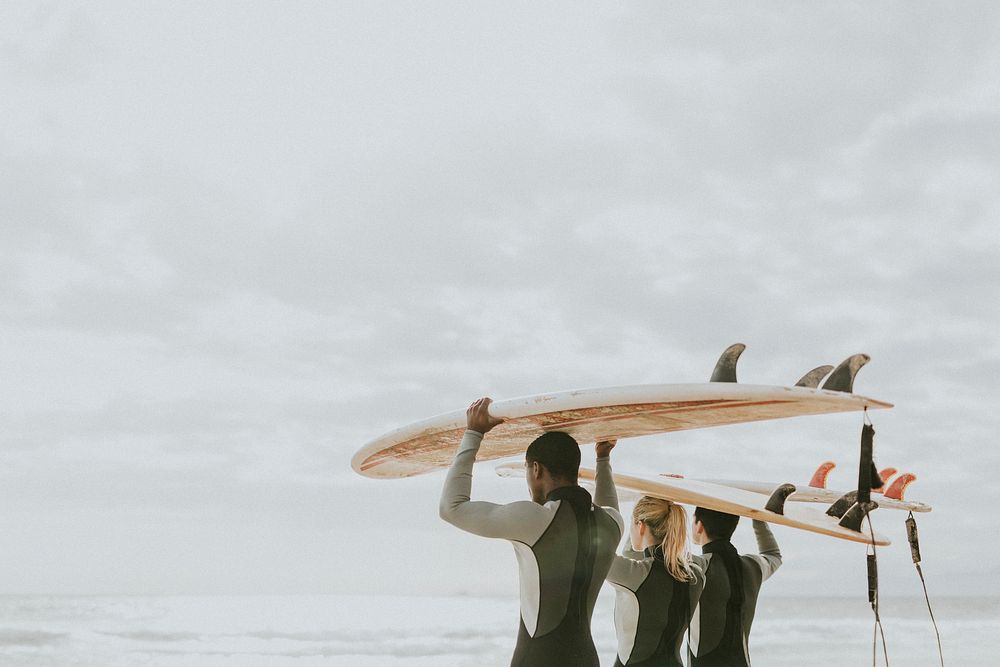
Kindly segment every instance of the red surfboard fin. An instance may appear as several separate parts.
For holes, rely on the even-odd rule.
[[[896,474],[897,470],[896,468],[888,467],[883,469],[878,472],[879,477],[882,481],[882,485],[877,489],[873,489],[873,492],[882,493],[884,487],[889,481],[892,476]]]
[[[903,473],[898,476],[884,493],[884,497],[902,501],[907,488],[911,483],[917,479],[917,475],[910,473]]]
[[[826,488],[827,477],[832,469],[836,467],[836,463],[832,461],[827,461],[820,464],[820,465],[813,474],[808,486],[812,487],[825,489]]]

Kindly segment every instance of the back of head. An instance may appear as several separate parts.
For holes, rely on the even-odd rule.
[[[687,547],[687,514],[682,507],[668,500],[643,495],[636,503],[633,513],[633,520],[645,524],[663,552],[664,565],[673,578],[679,581],[690,581],[693,576],[690,566],[690,559]]]
[[[563,432],[554,431],[545,433],[533,441],[527,449],[525,457],[528,463],[537,462],[544,466],[549,472],[552,477],[575,483],[578,476],[581,457],[580,447],[574,438],[568,434]]]
[[[739,516],[713,510],[701,507],[696,507],[694,514],[695,520],[699,521],[703,524],[707,537],[711,540],[729,540],[737,527],[739,520]]]

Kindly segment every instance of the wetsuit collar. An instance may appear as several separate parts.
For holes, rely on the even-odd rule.
[[[645,548],[643,552],[644,557],[649,558],[653,558],[659,561],[664,561],[664,556],[662,548],[662,545],[656,545]]]
[[[702,553],[714,553],[731,550],[736,551],[735,547],[730,540],[722,539],[716,539],[702,545]]]
[[[567,485],[553,490],[546,496],[545,502],[556,500],[566,500],[573,504],[591,504],[592,500],[590,493],[585,489],[577,485]]]

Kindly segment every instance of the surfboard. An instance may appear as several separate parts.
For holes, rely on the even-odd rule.
[[[478,461],[494,460],[522,453],[533,439],[547,431],[566,431],[582,445],[608,439],[621,439],[690,429],[705,428],[798,416],[846,412],[893,407],[889,403],[846,392],[803,386],[790,387],[740,384],[733,382],[644,385],[584,389],[495,401],[490,405],[490,414],[505,421],[486,434],[477,457]],[[449,466],[466,426],[465,408],[402,427],[377,438],[360,448],[352,458],[352,468],[361,475],[376,478],[397,478],[423,474]]]
[[[781,514],[764,509],[769,496],[741,489],[682,478],[665,477],[658,475],[614,472],[613,477],[616,487],[635,493],[657,497],[688,505],[698,506],[855,542],[870,544],[872,539],[868,531],[856,531],[840,526],[837,518],[832,517],[817,509],[800,504],[785,504]],[[581,468],[579,478],[593,482],[597,473],[591,469]],[[874,531],[874,544],[887,547],[891,541]]]
[[[927,504],[903,499],[909,485],[917,479],[915,474],[907,472],[896,475],[898,469],[890,467],[878,471],[883,484],[881,488],[871,490],[872,497],[881,508],[918,512],[929,512],[933,509]],[[796,492],[786,498],[790,501],[832,504],[842,497],[845,492],[827,488],[827,480],[830,473],[837,465],[832,461],[825,461],[818,466],[807,484],[797,486]],[[774,483],[743,480],[691,478],[696,480],[742,489],[769,495],[778,484]],[[677,474],[661,473],[670,477],[685,477]]]
[[[670,479],[683,479],[739,489],[768,496],[781,484],[778,483],[743,480],[694,478],[662,472],[660,476]],[[787,497],[785,501],[794,502],[820,503],[831,505],[843,496],[845,492],[796,484],[796,491]],[[932,512],[932,506],[920,502],[895,499],[885,494],[880,495],[873,489],[872,497],[880,508],[919,512]],[[509,478],[524,478],[524,462],[509,462],[497,465],[495,469],[498,476]],[[619,500],[623,502],[633,502],[644,494],[619,487]],[[594,488],[591,483],[580,483],[590,489]]]
[[[837,501],[845,492],[830,489],[796,485],[796,491],[787,498],[787,501],[831,504]],[[761,494],[770,494],[779,484],[744,480],[710,479],[693,478],[693,481],[700,481],[717,485],[740,489]],[[872,498],[880,508],[919,512],[930,512],[932,507],[924,503],[913,501],[895,499],[883,494],[879,494],[873,490]]]

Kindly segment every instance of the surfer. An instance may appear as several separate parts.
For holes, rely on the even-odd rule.
[[[519,566],[520,590],[520,625],[511,667],[599,667],[599,660],[589,627],[598,592],[615,555],[615,549],[623,533],[623,521],[616,507],[596,507],[589,493],[577,484],[581,448],[569,434],[549,431],[531,442],[525,457],[527,479],[531,500],[502,505],[470,500],[473,463],[485,435],[502,421],[492,417],[488,411],[491,398],[480,398],[467,410],[467,428],[446,479],[439,506],[441,518],[461,529],[485,537],[508,539],[512,543]]]
[[[683,637],[705,583],[703,571],[692,559],[687,548],[687,514],[682,507],[668,500],[644,496],[637,501],[633,511],[629,534],[622,556],[616,556],[606,579],[616,591],[615,623],[618,646],[615,667],[683,667],[681,652]],[[596,488],[595,497],[599,503],[607,503],[617,507],[617,495],[611,473],[610,454],[615,442],[597,443]]]
[[[699,507],[694,512],[693,541],[702,547],[703,555],[694,557],[705,573],[706,581],[699,603],[691,622],[689,653],[691,667],[746,667],[750,664],[748,639],[760,587],[780,566],[782,561],[778,544],[766,522],[754,520],[753,525],[759,554],[739,554],[730,539],[739,521],[738,516]]]

